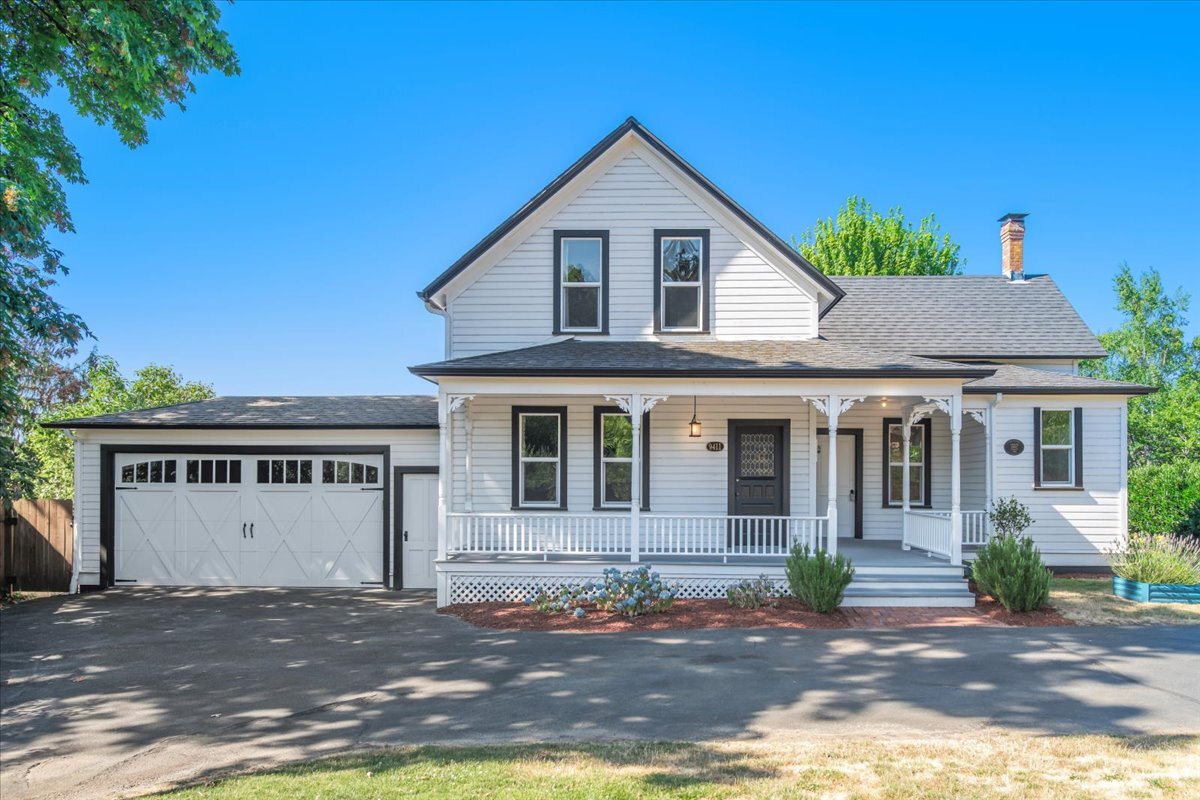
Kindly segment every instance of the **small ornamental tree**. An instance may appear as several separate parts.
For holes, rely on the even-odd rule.
[[[1017,537],[1034,524],[1035,520],[1030,515],[1028,507],[1014,496],[1007,498],[1002,498],[992,503],[992,507],[988,512],[988,517],[995,537],[1000,538]]]

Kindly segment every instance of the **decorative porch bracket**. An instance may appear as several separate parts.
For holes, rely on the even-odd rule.
[[[642,503],[642,476],[644,468],[642,461],[643,448],[641,444],[643,415],[650,412],[656,405],[668,399],[667,395],[643,395],[637,392],[627,395],[603,395],[605,399],[616,404],[619,408],[630,416],[632,457],[631,465],[630,538],[630,562],[640,562],[640,511]]]

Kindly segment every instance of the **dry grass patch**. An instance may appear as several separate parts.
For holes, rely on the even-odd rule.
[[[1053,578],[1051,584],[1051,594],[1049,603],[1064,616],[1079,624],[1090,625],[1187,624],[1200,624],[1200,605],[1151,603],[1140,603],[1113,596],[1111,578],[1099,579],[1071,578]]]
[[[929,739],[879,738],[825,738],[783,743],[730,742],[699,744],[621,742],[604,744],[394,748],[312,762],[169,793],[171,798],[232,800],[242,798],[529,798],[885,798],[1018,798],[1025,800],[1116,798],[1200,798],[1200,737],[1114,737],[1092,736],[1035,737],[996,734]]]

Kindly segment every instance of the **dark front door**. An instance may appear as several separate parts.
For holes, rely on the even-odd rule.
[[[730,468],[731,482],[731,512],[735,517],[752,516],[781,517],[787,514],[787,478],[786,461],[787,425],[775,423],[743,423],[732,424],[732,448]],[[752,548],[782,544],[786,524],[765,520],[734,520],[729,528],[731,546]]]

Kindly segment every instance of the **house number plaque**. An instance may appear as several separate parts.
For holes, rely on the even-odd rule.
[[[720,452],[724,450],[724,443],[719,441],[711,441],[706,444],[706,449],[711,452]]]
[[[1024,450],[1024,445],[1022,441],[1017,439],[1010,439],[1005,442],[1003,446],[1005,452],[1012,456],[1020,455]]]

